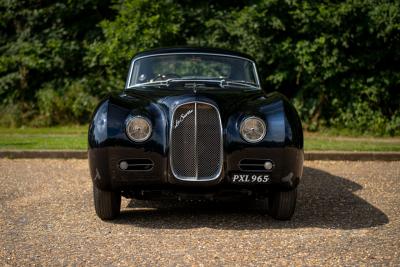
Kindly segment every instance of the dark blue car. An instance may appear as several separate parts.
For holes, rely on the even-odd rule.
[[[296,203],[297,189],[303,168],[303,133],[300,119],[295,109],[282,94],[262,89],[254,60],[246,54],[223,50],[200,48],[166,48],[139,53],[132,59],[125,86],[120,94],[110,96],[98,105],[89,128],[89,162],[93,183],[95,210],[100,219],[115,219],[120,213],[121,196],[140,199],[174,198],[181,199],[217,199],[223,196],[235,197],[244,196],[260,200],[263,212],[268,212],[272,217],[283,220],[292,218]]]

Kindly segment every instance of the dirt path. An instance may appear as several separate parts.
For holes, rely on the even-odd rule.
[[[93,207],[91,183],[89,178],[86,160],[16,160],[0,159],[0,265],[104,265],[145,265],[149,266],[168,265],[257,265],[265,264],[340,265],[371,264],[400,265],[400,162],[306,162],[304,176],[301,184],[297,209],[293,221],[281,222],[259,215],[253,206],[248,207],[243,203],[197,204],[181,203],[139,202],[122,201],[123,211],[121,219],[111,222],[103,222],[96,217]]]

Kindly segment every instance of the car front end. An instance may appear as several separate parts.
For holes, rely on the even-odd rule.
[[[220,80],[168,78],[168,82],[129,87],[129,81],[123,93],[109,97],[100,104],[95,112],[89,131],[89,160],[92,179],[97,192],[115,192],[128,198],[205,198],[212,199],[228,195],[244,195],[255,198],[266,198],[275,192],[290,192],[296,189],[302,174],[303,158],[303,137],[300,120],[295,110],[285,97],[278,93],[266,93],[257,86],[229,85]]]

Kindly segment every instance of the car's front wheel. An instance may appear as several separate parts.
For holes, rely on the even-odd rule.
[[[98,186],[93,185],[93,191],[95,211],[99,218],[103,220],[111,220],[116,218],[120,214],[121,198],[120,192],[109,191],[105,191],[98,188],[96,187]]]
[[[287,191],[283,191],[271,192],[271,193],[268,199],[268,211],[269,215],[276,219],[281,220],[289,220],[293,216],[295,209],[297,198],[297,188]]]

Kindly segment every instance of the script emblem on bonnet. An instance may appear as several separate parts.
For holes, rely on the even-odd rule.
[[[193,113],[193,109],[188,110],[186,113],[182,113],[179,118],[177,118],[175,122],[174,129],[175,129],[183,122],[186,117],[192,113]]]

